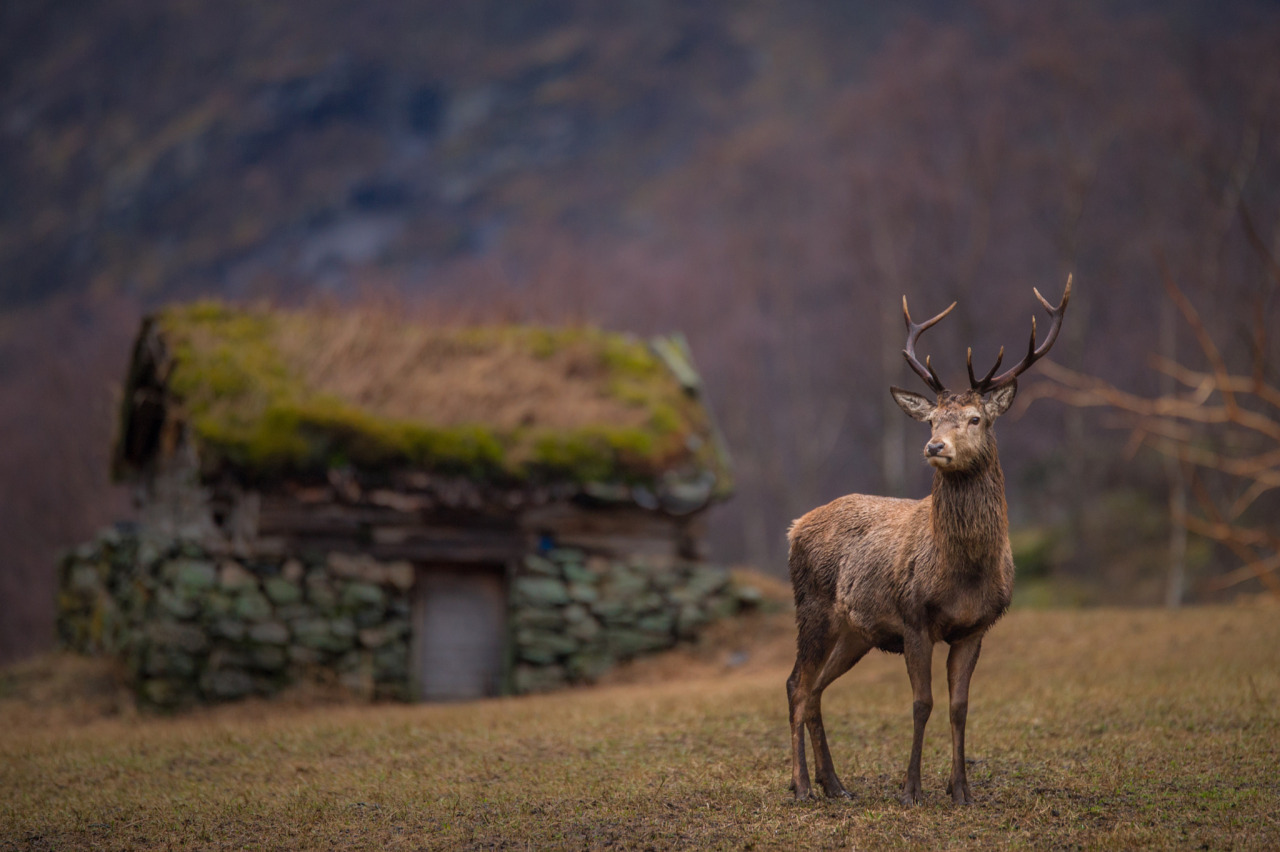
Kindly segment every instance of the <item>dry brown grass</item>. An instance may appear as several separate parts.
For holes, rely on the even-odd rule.
[[[1259,604],[1231,608],[1015,612],[993,630],[978,669],[970,715],[971,780],[977,805],[957,810],[943,794],[948,750],[945,715],[935,712],[926,740],[926,802],[906,809],[894,799],[910,740],[910,694],[900,657],[870,656],[828,691],[824,707],[838,767],[855,801],[794,804],[789,794],[784,689],[790,642],[789,614],[763,615],[724,629],[713,643],[621,673],[616,684],[544,696],[436,706],[309,706],[255,703],[162,720],[138,715],[53,717],[14,712],[31,701],[10,678],[10,697],[0,701],[0,849],[892,848],[1277,848],[1280,840],[1280,608]]]
[[[552,429],[573,429],[585,423],[609,423],[632,428],[646,427],[650,410],[608,394],[610,367],[601,360],[601,335],[589,330],[568,329],[553,333],[514,327],[456,328],[410,323],[379,305],[281,316],[277,344],[284,364],[314,387],[379,416],[449,426],[483,423],[500,432],[534,425]]]

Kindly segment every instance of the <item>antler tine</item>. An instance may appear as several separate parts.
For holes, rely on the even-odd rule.
[[[955,301],[941,313],[922,323],[913,323],[908,310],[906,295],[903,295],[903,312],[908,331],[906,347],[903,352],[908,364],[922,379],[930,389],[939,395],[945,391],[945,386],[932,367],[928,355],[923,366],[915,356],[915,345],[922,333],[934,325],[950,313],[957,306]]]
[[[1031,332],[1027,355],[1016,365],[992,380],[991,376],[995,368],[980,382],[973,385],[974,389],[984,393],[1009,383],[1026,370],[1047,353],[1054,343],[1061,329],[1062,319],[1069,301],[1072,289],[1072,276],[1069,274],[1061,303],[1054,308],[1033,286],[1033,294],[1050,315],[1051,325],[1043,342],[1037,347],[1037,329],[1036,320],[1033,314]]]
[[[966,362],[971,388],[975,389],[979,389],[986,386],[1002,362],[1004,353],[1004,347],[1001,347],[997,355],[995,362],[991,368],[981,380],[977,380],[973,371],[972,358],[972,348],[967,349],[967,357]]]
[[[944,384],[931,364],[931,356],[926,355],[925,366],[932,380],[929,385],[938,393],[941,393],[945,388]]]

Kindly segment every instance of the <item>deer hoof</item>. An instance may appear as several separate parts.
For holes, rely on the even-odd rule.
[[[952,798],[954,805],[970,805],[974,803],[966,781],[962,781],[957,784],[953,781],[949,781],[947,787],[947,792]]]
[[[899,801],[904,805],[909,806],[913,806],[921,803],[923,799],[923,793],[918,781],[914,785],[908,782],[903,788],[899,796]]]
[[[821,787],[825,796],[832,799],[852,799],[853,797],[840,781],[833,771],[828,774],[820,774],[816,779]]]

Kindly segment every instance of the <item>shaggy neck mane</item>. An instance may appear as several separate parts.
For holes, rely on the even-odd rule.
[[[934,541],[942,553],[958,568],[979,569],[999,559],[1007,539],[1008,527],[1004,480],[993,437],[988,449],[971,469],[960,472],[935,471],[932,492],[931,518]]]

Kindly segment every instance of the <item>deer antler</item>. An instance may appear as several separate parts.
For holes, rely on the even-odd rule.
[[[923,366],[915,356],[915,345],[922,333],[934,325],[950,313],[957,306],[955,301],[941,313],[922,323],[917,324],[912,321],[908,310],[906,296],[903,296],[903,310],[908,332],[906,347],[903,351],[904,356],[911,367],[936,394],[941,394],[946,390],[941,380],[932,367],[928,355]]]
[[[969,350],[967,361],[970,382],[972,389],[984,394],[1011,382],[1047,353],[1054,343],[1060,331],[1063,317],[1071,294],[1073,276],[1069,275],[1061,302],[1056,308],[1049,304],[1037,289],[1033,288],[1033,294],[1050,315],[1052,323],[1043,343],[1037,348],[1036,321],[1033,315],[1029,347],[1026,356],[1016,365],[993,379],[992,377],[1002,360],[1004,351],[1002,347],[993,366],[981,380],[975,378],[972,365],[972,349]]]

